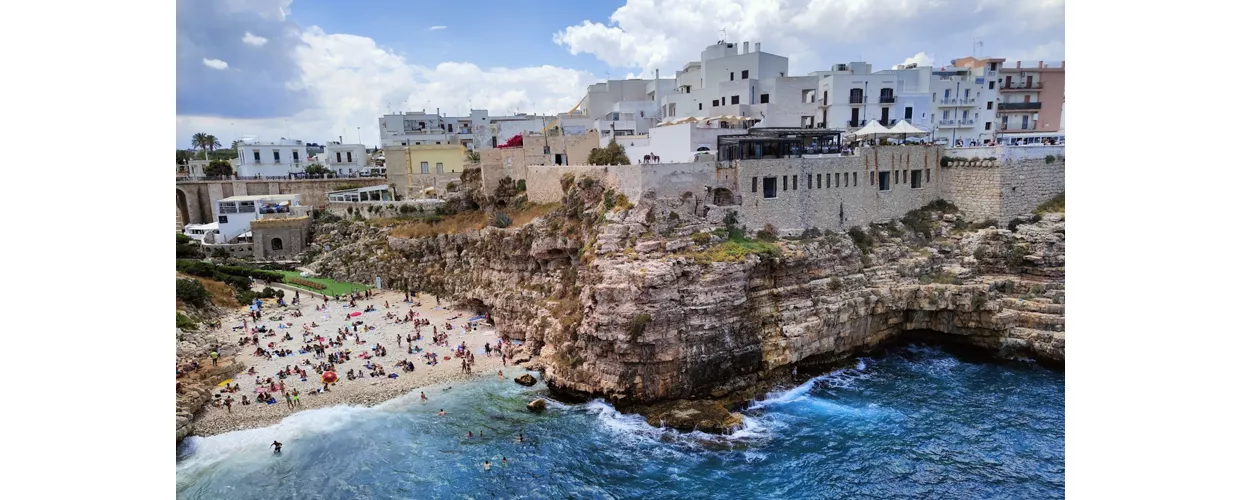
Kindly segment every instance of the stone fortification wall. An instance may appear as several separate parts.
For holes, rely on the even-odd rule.
[[[433,213],[436,207],[443,205],[446,201],[439,199],[418,199],[414,200],[390,201],[358,202],[329,202],[324,211],[343,218],[349,218],[356,214],[360,214],[364,219],[388,217],[396,217],[409,214],[401,212],[401,206],[408,206],[419,213]]]
[[[999,220],[1002,224],[1006,224],[1017,216],[1031,212],[1040,204],[1065,191],[1065,161],[1057,159],[1048,164],[1043,157],[1004,162],[1000,168],[1001,174],[1001,190],[1002,194]]]
[[[994,162],[953,162],[949,167],[941,169],[943,173],[941,197],[945,200],[953,203],[963,212],[966,219],[972,221],[979,221],[999,218],[1002,193],[1001,172]]]
[[[564,194],[560,182],[563,174],[570,173],[578,177],[589,177],[595,179],[606,189],[611,189],[624,194],[631,200],[638,200],[641,194],[642,170],[641,165],[613,165],[609,166],[527,166],[526,187],[527,199],[533,203],[549,203],[561,201]],[[484,179],[486,174],[484,169]]]

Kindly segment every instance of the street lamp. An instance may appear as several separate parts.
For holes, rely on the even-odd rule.
[[[956,78],[956,99],[959,100],[960,98],[960,80],[958,75]],[[952,142],[951,144],[953,148],[956,143],[956,127],[952,127]],[[958,107],[953,115],[956,119],[959,119],[959,108]]]

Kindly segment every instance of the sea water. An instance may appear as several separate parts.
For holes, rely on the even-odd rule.
[[[621,414],[605,403],[565,404],[550,401],[547,411],[539,416],[524,409],[527,402],[546,393],[542,383],[529,389],[499,378],[425,389],[430,402],[421,402],[415,393],[372,408],[338,407],[301,411],[270,427],[187,439],[177,452],[177,494],[179,499],[524,498],[1060,498],[1064,496],[1064,376],[1061,370],[1047,369],[1030,362],[961,358],[935,347],[909,345],[858,361],[855,368],[838,370],[774,392],[744,411],[744,427],[726,437],[651,428],[641,417]],[[283,452],[275,456],[269,446],[274,439],[283,443]],[[493,463],[490,471],[483,470],[484,459]]]

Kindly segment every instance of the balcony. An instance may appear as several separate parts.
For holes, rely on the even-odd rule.
[[[883,126],[888,127],[895,125],[898,121],[899,120],[893,119],[880,119],[879,124]]]
[[[1011,83],[1006,83],[1000,87],[1000,91],[1034,91],[1042,89],[1043,85],[1042,82],[1034,82],[1031,84],[1024,82],[1013,82]]]
[[[944,98],[938,103],[940,107],[969,107],[975,105],[977,99],[973,98]]]
[[[864,97],[858,96],[850,96],[849,100],[849,104],[865,104],[865,102]]]
[[[1040,110],[1042,106],[1042,102],[1024,102],[1020,103],[999,103],[998,107],[998,111],[1003,112],[1026,111],[1035,111]]]
[[[885,95],[879,97],[879,104],[894,104],[896,101],[896,97],[893,95]]]
[[[939,128],[942,129],[965,128],[970,128],[976,124],[976,120],[972,119],[962,119],[958,120],[944,120],[939,123]]]
[[[864,126],[864,121],[860,120],[851,120],[847,122],[847,126],[851,128],[859,128],[863,126]]]

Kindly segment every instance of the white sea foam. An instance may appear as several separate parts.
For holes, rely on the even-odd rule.
[[[355,406],[333,406],[294,413],[275,424],[267,427],[230,432],[208,437],[190,436],[183,443],[191,453],[177,465],[177,473],[188,475],[222,461],[271,453],[270,444],[275,440],[287,445],[300,440],[334,432],[353,424],[358,421],[379,414],[377,409]]]

